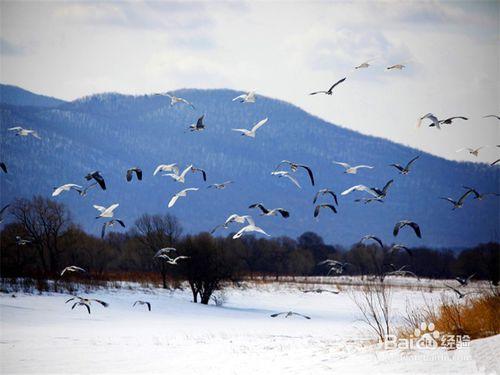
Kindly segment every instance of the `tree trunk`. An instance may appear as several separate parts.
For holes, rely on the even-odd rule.
[[[47,265],[45,260],[43,247],[41,244],[37,244],[36,246],[39,257],[42,265],[43,271],[46,275],[48,272]]]
[[[208,305],[209,301],[212,294],[212,290],[205,290],[201,296],[201,303],[207,305]]]
[[[189,282],[193,296],[193,302],[196,303],[198,302],[198,291],[195,286],[193,282]]]
[[[166,277],[167,275],[165,271],[163,269],[161,273],[162,274],[162,278],[163,286],[164,289],[168,289],[168,287]]]
[[[216,288],[217,283],[208,282],[206,282],[202,284],[201,288],[199,288],[201,300],[201,303],[206,305],[209,303],[211,295],[212,295]]]
[[[50,267],[50,271],[52,274],[56,274],[58,271],[58,257],[54,250],[55,249],[49,249],[49,255]]]

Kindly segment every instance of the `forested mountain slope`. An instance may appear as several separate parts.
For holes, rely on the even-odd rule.
[[[363,135],[326,122],[282,101],[258,96],[256,104],[242,104],[230,100],[240,93],[230,90],[179,90],[174,93],[193,102],[196,110],[182,104],[171,107],[168,98],[154,95],[130,96],[110,93],[94,95],[70,102],[38,98],[34,95],[10,95],[2,85],[1,124],[1,158],[8,165],[9,173],[0,175],[2,205],[19,196],[29,197],[36,193],[50,196],[53,187],[66,183],[84,184],[83,175],[94,170],[101,170],[107,182],[108,191],[93,189],[85,199],[73,192],[65,193],[55,199],[66,203],[74,214],[74,220],[97,235],[101,229],[92,204],[107,205],[121,203],[115,214],[130,226],[141,213],[172,213],[179,217],[187,233],[210,230],[232,213],[250,213],[269,234],[296,236],[307,230],[315,231],[331,243],[351,244],[366,234],[376,234],[386,241],[437,246],[466,246],[497,238],[499,219],[499,205],[497,197],[488,197],[482,201],[468,199],[462,209],[452,211],[449,203],[438,198],[444,196],[458,198],[463,192],[462,185],[473,186],[482,191],[496,191],[498,187],[498,167],[479,164],[449,161],[379,138]],[[313,188],[302,170],[295,174],[302,186],[299,191],[288,179],[279,179],[269,174],[283,158],[311,165],[317,185]],[[353,200],[365,194],[356,192],[340,198],[340,192],[357,183],[381,188],[390,178],[395,180],[384,203],[362,204]],[[191,163],[207,171],[208,182],[204,183],[200,174],[188,174],[185,185],[152,173],[158,164],[176,162],[181,169]],[[323,210],[318,219],[314,219],[312,199],[318,188],[329,187],[339,194],[338,215]],[[391,233],[394,223],[402,218],[420,222],[423,234],[422,241],[405,229],[395,240]],[[248,205],[260,201],[270,208],[282,206],[291,212],[290,218],[260,217],[257,211],[248,210]],[[372,170],[360,170],[357,175],[345,175],[341,167],[331,164],[334,160],[375,166]],[[37,130],[43,140],[15,136],[6,129],[17,124]],[[267,116],[269,122],[258,130],[255,140],[241,136],[231,128],[249,128]],[[200,187],[199,191],[179,200],[172,209],[166,208],[170,196],[187,187]],[[390,163],[405,163],[416,155],[421,155],[408,176],[399,175]],[[125,182],[125,171],[132,166],[140,166],[144,172],[143,182]],[[206,130],[193,133],[186,130],[201,114],[205,115]],[[207,189],[208,183],[235,180],[226,190]]]

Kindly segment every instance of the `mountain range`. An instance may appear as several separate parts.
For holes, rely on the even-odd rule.
[[[451,161],[384,139],[365,135],[327,122],[283,101],[259,96],[254,104],[231,101],[242,92],[225,89],[204,90],[196,89],[176,90],[174,94],[193,102],[195,109],[183,104],[171,106],[169,98],[159,95],[132,96],[115,93],[96,94],[69,102],[36,94],[14,86],[0,85],[1,141],[1,160],[7,164],[9,172],[0,176],[2,206],[17,197],[30,197],[37,193],[50,197],[54,187],[67,183],[85,184],[84,176],[90,171],[101,170],[108,187],[106,191],[94,189],[84,198],[71,191],[52,198],[66,204],[72,211],[74,220],[87,230],[98,235],[102,223],[94,218],[97,212],[91,205],[121,204],[115,212],[130,227],[141,213],[170,213],[179,217],[186,233],[210,230],[232,213],[251,214],[259,225],[273,236],[287,235],[295,237],[306,231],[314,231],[330,243],[346,245],[354,243],[367,234],[378,235],[384,242],[441,247],[461,247],[498,239],[499,219],[499,198],[491,195],[480,201],[468,197],[462,209],[452,210],[452,205],[439,197],[458,198],[464,191],[463,186],[472,186],[481,192],[493,192],[499,189],[498,167],[477,163]],[[190,163],[207,171],[208,181],[204,182],[199,174],[188,173],[185,185],[152,173],[158,164],[175,163],[182,169]],[[294,174],[303,188],[298,190],[288,179],[270,175],[283,158],[309,165],[314,173],[316,184],[312,187],[305,172],[300,169]],[[381,188],[392,178],[393,183],[384,202],[365,204],[353,200],[366,195],[360,191],[341,197],[341,191],[358,184]],[[313,218],[313,196],[319,188],[330,188],[339,195],[338,214],[323,210],[317,219]],[[259,217],[259,212],[248,209],[249,204],[261,202],[269,208],[282,207],[290,211],[290,217]],[[403,218],[419,222],[423,235],[421,240],[405,228],[396,239],[391,233],[395,223]],[[231,128],[249,128],[267,116],[269,122],[258,130],[255,139],[242,136]],[[347,175],[334,161],[372,165],[374,169],[362,169],[355,175]],[[18,125],[36,130],[41,138],[17,137],[6,129]],[[172,209],[166,206],[173,194],[187,187],[197,187],[201,189],[179,200]],[[144,173],[143,181],[126,182],[125,171],[132,166],[141,167]],[[409,175],[401,175],[389,163],[403,164],[420,154]],[[191,133],[186,129],[203,114],[206,130]],[[208,189],[209,184],[229,180],[235,181],[224,190]],[[329,197],[322,197],[321,202],[331,203]],[[221,230],[218,234],[225,235],[230,232]]]

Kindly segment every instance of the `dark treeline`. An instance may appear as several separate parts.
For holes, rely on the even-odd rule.
[[[428,248],[412,248],[412,257],[405,250],[392,253],[376,245],[355,244],[348,249],[326,244],[320,236],[312,232],[306,232],[296,239],[287,237],[263,238],[248,236],[233,241],[232,233],[226,232],[228,237],[214,237],[208,233],[183,234],[181,222],[171,215],[143,215],[133,223],[129,223],[127,233],[110,232],[103,238],[86,233],[73,222],[69,211],[63,204],[38,196],[30,200],[18,199],[12,203],[9,212],[12,220],[0,231],[1,259],[1,277],[22,277],[57,278],[62,268],[73,264],[85,268],[94,279],[106,279],[107,274],[115,272],[147,272],[160,274],[164,287],[168,287],[168,280],[187,280],[190,284],[194,299],[206,303],[212,291],[218,289],[221,282],[231,280],[235,281],[244,276],[271,275],[277,278],[284,275],[326,275],[328,269],[317,264],[327,258],[351,263],[345,268],[344,275],[377,275],[390,270],[389,264],[399,267],[405,266],[420,277],[447,278],[476,274],[475,278],[490,280],[497,285],[500,271],[500,247],[498,243],[482,244],[456,254],[450,250],[435,250]],[[192,257],[174,266],[152,256],[162,247],[175,247],[180,255],[186,255]],[[15,236],[32,241],[25,245],[19,244]]]

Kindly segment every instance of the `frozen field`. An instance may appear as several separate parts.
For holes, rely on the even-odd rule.
[[[141,290],[135,291],[124,289],[96,292],[85,296],[101,299],[110,303],[108,309],[94,304],[91,316],[83,306],[71,311],[71,305],[64,303],[68,295],[34,295],[16,294],[16,299],[5,293],[0,296],[1,330],[1,373],[133,373],[206,374],[290,374],[380,373],[451,374],[498,373],[499,336],[472,342],[470,348],[447,352],[441,349],[415,351],[386,350],[366,341],[371,337],[348,293],[344,292],[338,295],[324,294],[305,294],[294,287],[268,284],[262,286],[243,289],[229,289],[226,294],[227,300],[223,307],[194,304],[188,291]],[[395,290],[393,294],[393,305],[396,314],[404,311],[405,299],[410,298],[417,303],[422,300],[422,292]],[[292,310],[311,316],[311,320],[296,317],[286,318],[270,318],[271,313]],[[153,310],[149,313],[145,306],[132,307],[133,302],[138,299],[151,301]],[[439,294],[427,292],[427,298],[435,298]]]

